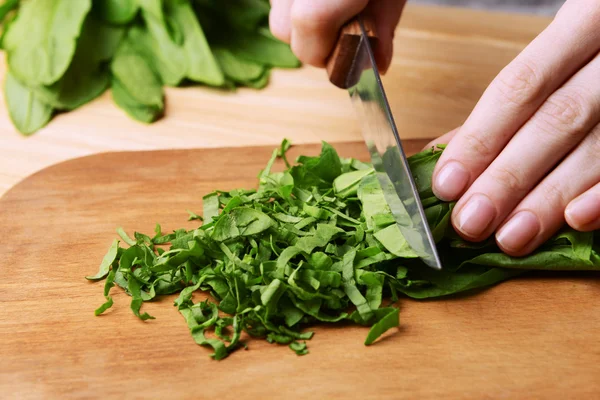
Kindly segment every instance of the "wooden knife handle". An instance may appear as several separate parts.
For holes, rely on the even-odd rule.
[[[357,76],[352,79],[348,79],[351,72],[353,62],[359,48],[361,33],[359,18],[362,22],[367,36],[372,47],[377,46],[377,39],[374,21],[369,16],[361,15],[352,20],[342,27],[339,34],[338,40],[327,62],[326,68],[330,81],[339,88],[346,89],[354,85],[360,76]]]

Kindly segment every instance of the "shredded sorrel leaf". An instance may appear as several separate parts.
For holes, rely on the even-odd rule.
[[[290,165],[285,156],[291,144],[286,140],[273,153],[265,168],[259,175],[258,190],[215,191],[203,197],[204,224],[190,231],[181,229],[165,235],[158,224],[153,237],[136,232],[133,240],[120,228],[118,234],[129,247],[121,249],[116,239],[104,258],[97,274],[87,279],[97,280],[107,277],[104,293],[106,301],[95,313],[100,314],[113,305],[109,292],[116,283],[132,297],[131,310],[142,320],[154,318],[141,310],[143,303],[163,294],[180,293],[174,303],[186,322],[195,343],[212,349],[214,359],[221,360],[240,346],[241,332],[275,343],[288,345],[298,355],[308,354],[306,343],[314,334],[307,329],[317,324],[347,321],[371,327],[363,344],[372,345],[383,333],[399,325],[399,309],[390,305],[402,294],[417,299],[440,297],[489,286],[521,274],[530,269],[600,270],[599,244],[593,234],[564,230],[527,258],[513,258],[501,253],[494,243],[473,244],[462,241],[448,223],[453,204],[437,200],[431,190],[431,173],[443,149],[432,148],[410,157],[409,161],[444,264],[442,272],[426,267],[416,256],[397,227],[371,166],[357,160],[340,158],[333,147],[325,143],[319,156],[300,156],[296,165]],[[287,168],[284,172],[271,172],[277,158],[282,158]],[[193,294],[202,292],[208,299],[193,302]],[[202,220],[197,214],[189,212],[191,220]],[[170,244],[168,251],[155,246]]]

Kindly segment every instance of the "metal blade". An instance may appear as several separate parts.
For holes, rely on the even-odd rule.
[[[413,177],[411,173],[381,81],[372,50],[360,16],[359,21],[362,33],[359,46],[347,82],[358,82],[348,89],[354,106],[362,125],[362,133],[370,153],[373,165],[384,193],[386,200],[399,227],[407,242],[419,257],[429,266],[436,269],[442,268],[433,237],[426,218]]]

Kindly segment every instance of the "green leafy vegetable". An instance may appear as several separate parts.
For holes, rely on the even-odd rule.
[[[1,31],[0,40],[0,48],[4,49],[4,41],[7,30],[16,18],[18,8],[19,4],[19,0],[6,0],[0,7],[0,27]]]
[[[260,32],[240,32],[231,34],[227,39],[228,47],[235,55],[247,60],[275,67],[290,68],[295,68],[300,65],[298,60],[293,54],[288,46],[270,36],[265,35]]]
[[[298,355],[304,355],[308,354],[308,351],[307,347],[306,342],[302,342],[292,341],[289,346],[291,350],[292,350]]]
[[[80,37],[77,41],[78,45],[70,65],[64,75],[54,84],[47,86],[33,86],[34,90],[39,97],[56,109],[63,110],[72,110],[79,107],[101,95],[110,85],[110,75],[106,63],[115,53],[124,33],[123,29],[102,23],[91,14],[87,19]]]
[[[109,273],[111,265],[113,264],[117,257],[118,252],[119,248],[119,241],[115,239],[109,250],[106,255],[105,255],[101,264],[99,270],[96,275],[92,276],[87,276],[86,279],[91,280],[97,280],[105,278]]]
[[[130,94],[125,87],[123,87],[119,80],[112,78],[112,95],[115,103],[131,117],[141,122],[148,123],[154,122],[156,120],[162,115],[163,111],[162,107],[154,105],[148,105],[138,102],[133,94]]]
[[[8,71],[5,80],[5,96],[10,117],[13,123],[22,134],[29,135],[46,125],[52,116],[53,112],[53,108],[48,104],[42,101],[38,95],[31,89],[27,87],[20,82]]]
[[[2,29],[0,44],[7,52],[8,69],[5,81],[6,100],[13,123],[22,134],[29,135],[46,125],[57,111],[73,110],[93,100],[111,88],[113,100],[130,117],[143,123],[152,123],[165,114],[163,86],[188,85],[192,82],[228,89],[244,86],[259,89],[267,86],[272,66],[295,67],[300,65],[287,46],[270,35],[267,23],[270,6],[268,0],[244,0],[224,6],[213,0],[198,1],[188,0],[33,0],[24,1],[9,0],[0,6],[0,22]]]
[[[95,0],[94,5],[100,17],[108,23],[118,25],[126,24],[130,23],[139,11],[139,5],[137,0]]]
[[[395,327],[399,326],[399,309],[391,307],[383,308],[376,310],[375,314],[375,318],[377,322],[372,326],[365,340],[364,344],[369,345],[371,344],[384,333],[388,330]]]
[[[75,52],[77,39],[80,34],[84,20],[91,8],[91,0],[79,0],[74,2],[70,0],[30,0],[22,2],[17,19],[11,26],[4,39],[4,47],[7,52],[8,64],[11,72],[21,81],[31,86],[50,85],[59,80],[67,70]]]
[[[146,108],[162,111],[164,106],[163,99],[163,92],[161,82],[142,55],[137,52],[134,45],[130,43],[131,38],[122,42],[111,63],[111,70],[114,80],[118,82],[117,95],[121,94],[120,90],[127,93],[130,96],[131,104],[139,105],[139,108]],[[122,107],[127,111],[128,107]]]
[[[223,85],[225,81],[223,72],[213,55],[202,29],[195,15],[191,6],[188,2],[176,1],[172,0],[166,4],[172,4],[170,10],[174,23],[180,27],[182,34],[185,39],[183,45],[183,51],[187,60],[188,69],[186,73],[186,77],[194,81],[203,83],[214,86],[219,86]]]
[[[202,221],[204,220],[202,216],[200,216],[193,212],[188,210],[189,217],[188,220],[189,221],[197,220]]]
[[[340,158],[333,147],[324,142],[319,157],[300,156],[296,165],[290,165],[285,155],[291,144],[286,140],[275,150],[259,177],[258,190],[215,191],[203,197],[204,224],[193,230],[180,229],[164,235],[158,224],[153,237],[136,232],[133,240],[120,228],[118,234],[130,247],[123,249],[114,242],[92,280],[107,278],[104,293],[105,301],[95,312],[99,315],[113,305],[109,292],[115,283],[132,296],[131,309],[142,320],[154,318],[141,310],[142,304],[160,295],[180,292],[174,304],[186,322],[193,340],[199,345],[211,348],[215,359],[220,360],[242,345],[240,339],[243,332],[271,343],[284,344],[300,356],[308,353],[306,343],[314,334],[307,329],[316,324],[348,321],[371,327],[363,344],[371,345],[386,332],[399,325],[399,309],[389,303],[399,300],[400,294],[417,299],[441,297],[490,286],[522,274],[531,269],[600,270],[599,244],[593,233],[581,233],[565,230],[550,240],[537,252],[527,257],[513,258],[501,253],[493,241],[477,244],[463,242],[452,229],[448,219],[454,204],[441,202],[431,192],[431,174],[442,150],[432,148],[409,158],[444,265],[441,271],[426,267],[410,248],[396,224],[371,166],[357,160]],[[278,157],[282,157],[288,169],[282,172],[272,172]],[[190,212],[190,220],[200,220],[199,216]],[[193,294],[199,295],[203,300],[193,302]]]
[[[0,6],[0,21],[3,21],[10,12],[17,8],[19,4],[19,0],[7,0],[1,5]]]

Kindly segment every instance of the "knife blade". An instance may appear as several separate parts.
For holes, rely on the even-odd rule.
[[[377,43],[374,26],[371,20],[363,16],[359,16],[342,28],[337,44],[326,66],[330,80],[334,85],[348,90],[355,110],[361,124],[361,131],[370,154],[372,163],[386,201],[402,234],[413,251],[429,266],[440,270],[442,266],[437,250],[418,192],[382,83],[373,52],[372,45]]]

